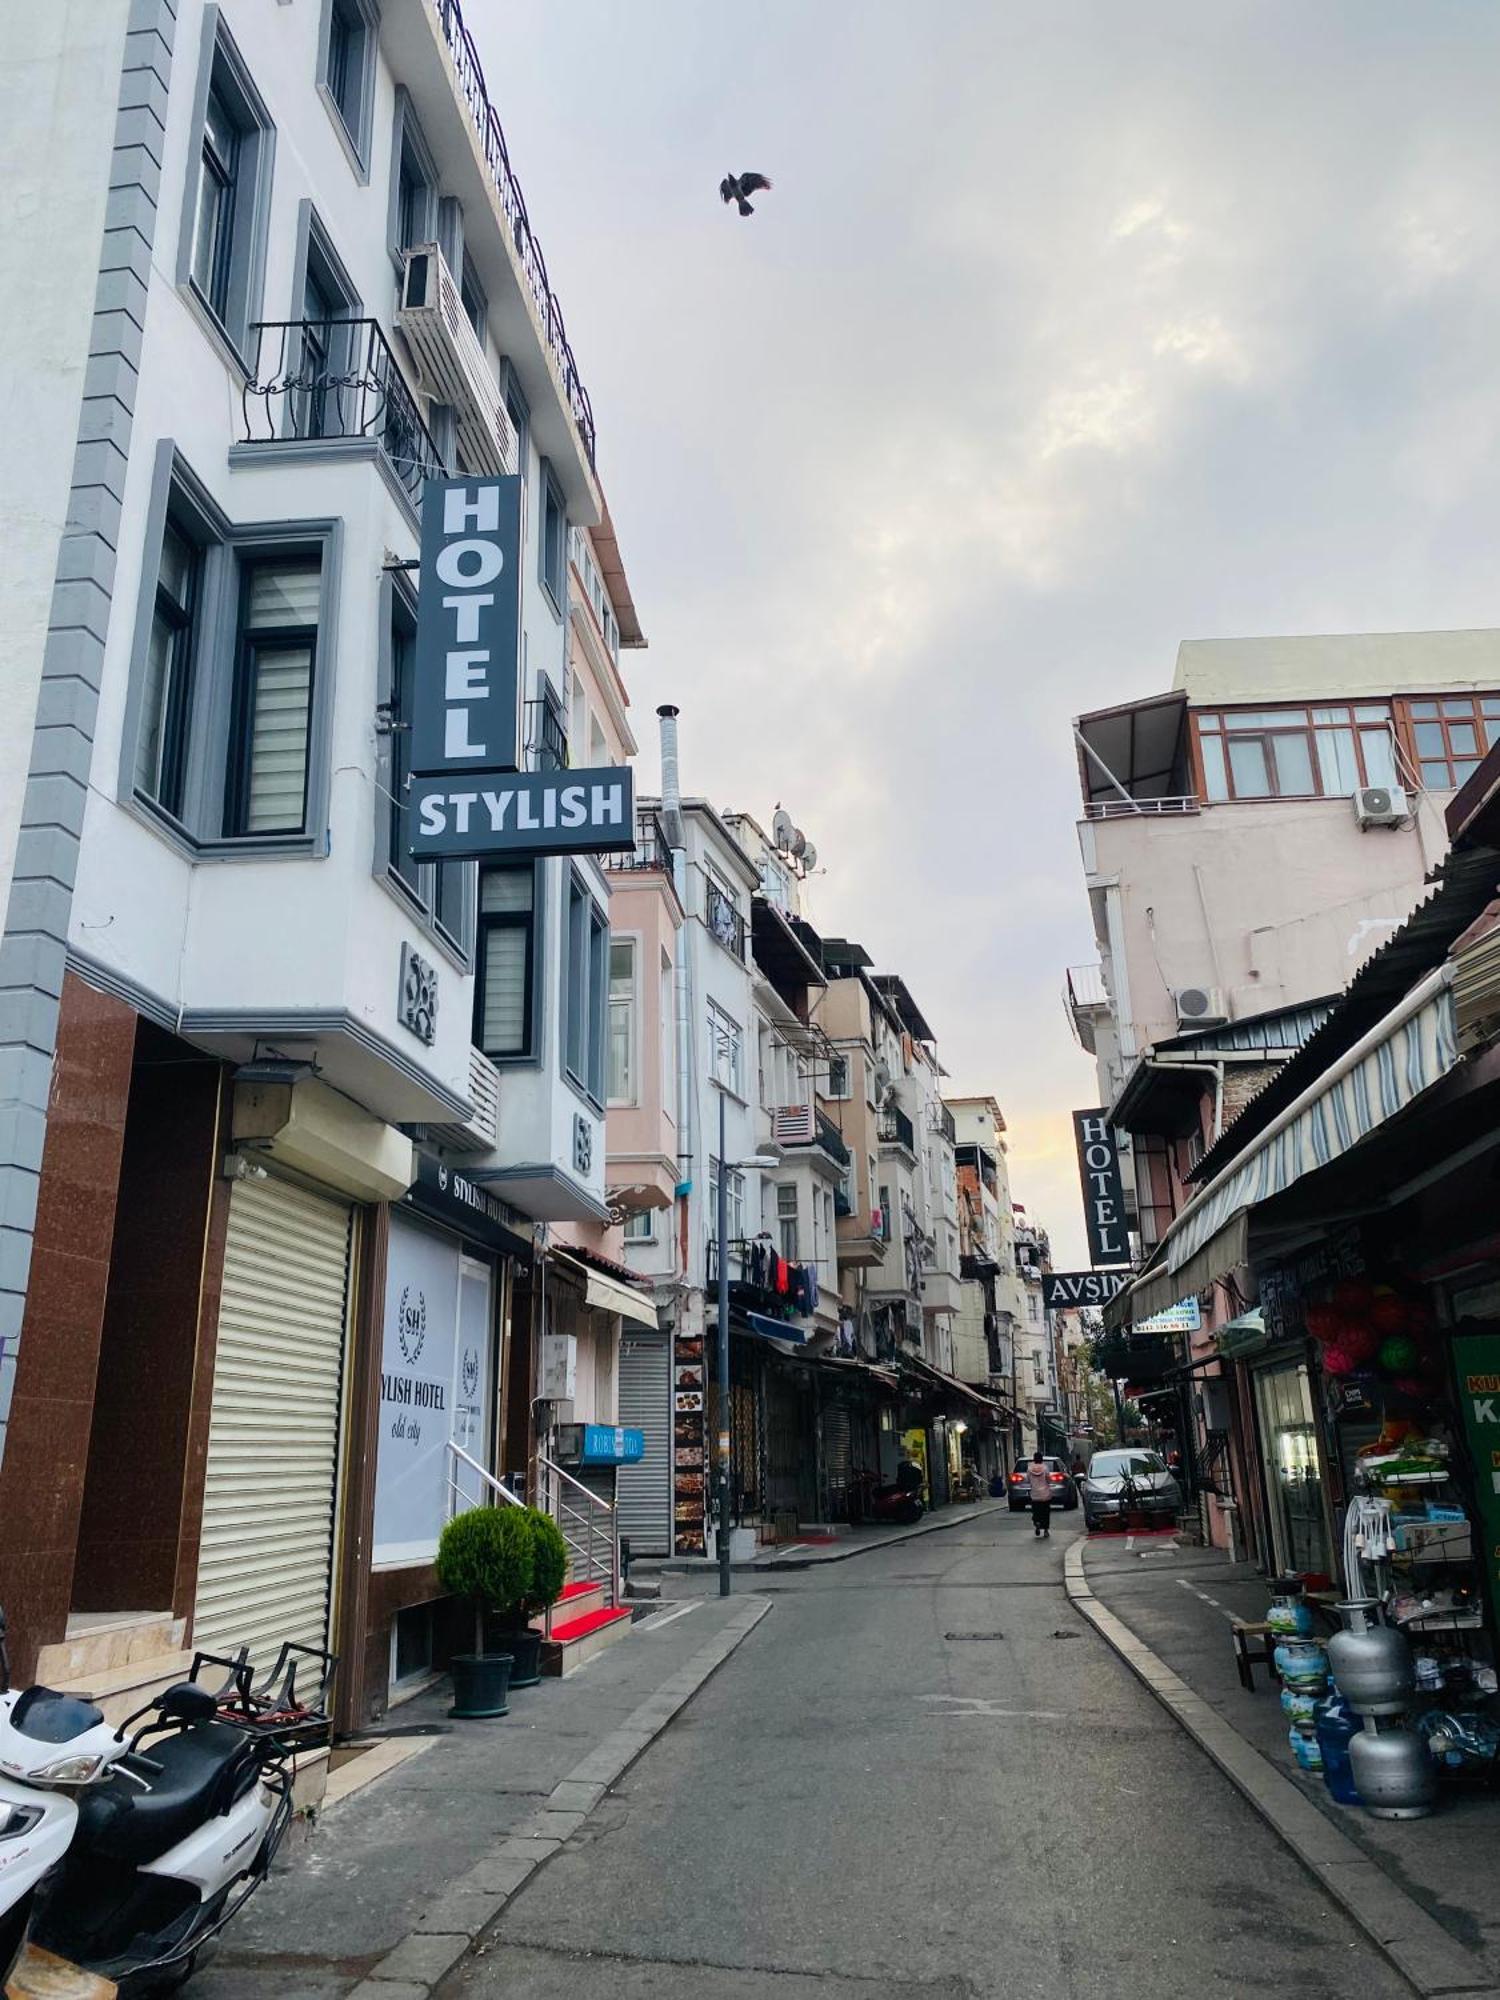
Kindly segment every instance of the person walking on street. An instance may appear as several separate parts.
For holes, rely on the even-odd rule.
[[[1039,1446],[1028,1468],[1028,1484],[1035,1538],[1050,1538],[1050,1517],[1052,1490],[1051,1473]]]

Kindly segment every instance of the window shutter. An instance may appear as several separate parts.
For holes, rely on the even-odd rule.
[[[250,729],[249,773],[245,825],[249,834],[302,828],[304,823],[309,714],[312,679],[312,648],[300,646],[258,652]]]
[[[524,1049],[526,1002],[527,938],[522,929],[491,927],[484,935],[483,994],[481,1033],[483,1050],[492,1055],[519,1053]]]

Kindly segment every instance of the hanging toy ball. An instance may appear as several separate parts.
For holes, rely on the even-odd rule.
[[[1406,1333],[1410,1329],[1411,1314],[1407,1303],[1393,1292],[1387,1291],[1375,1297],[1368,1314],[1368,1322],[1380,1339]]]
[[[1381,1343],[1377,1357],[1380,1367],[1389,1374],[1405,1373],[1412,1368],[1417,1358],[1416,1344],[1404,1334],[1391,1336]]]
[[[1307,1333],[1316,1342],[1323,1344],[1335,1339],[1343,1329],[1343,1320],[1335,1307],[1326,1302],[1311,1304],[1306,1308],[1304,1318]]]
[[[1380,1337],[1370,1324],[1347,1325],[1338,1340],[1337,1345],[1358,1364],[1368,1362],[1375,1356]]]
[[[1373,1301],[1374,1289],[1368,1281],[1360,1279],[1344,1279],[1335,1286],[1331,1300],[1339,1312],[1346,1315],[1367,1314]]]
[[[1325,1372],[1335,1378],[1345,1377],[1353,1373],[1357,1365],[1353,1358],[1340,1346],[1329,1345],[1324,1348],[1322,1354],[1322,1365]]]

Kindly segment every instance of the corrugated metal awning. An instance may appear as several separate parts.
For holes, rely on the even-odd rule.
[[[617,1313],[632,1324],[654,1329],[660,1325],[656,1305],[636,1289],[593,1269],[562,1251],[553,1251],[553,1258],[583,1277],[585,1303],[592,1308],[611,1313]]]

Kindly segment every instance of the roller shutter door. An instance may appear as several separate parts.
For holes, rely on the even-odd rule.
[[[673,1485],[671,1399],[670,1336],[626,1331],[621,1340],[618,1395],[620,1425],[644,1432],[644,1457],[639,1464],[619,1467],[616,1488],[619,1531],[630,1543],[632,1555],[666,1556],[672,1552]]]
[[[830,1402],[821,1411],[823,1454],[830,1518],[845,1519],[848,1513],[848,1492],[852,1467],[850,1410],[845,1402]]]
[[[231,1195],[212,1399],[193,1639],[198,1647],[223,1653],[247,1643],[258,1666],[270,1665],[283,1639],[324,1646],[329,1628],[331,1566],[353,1211],[349,1205],[270,1178],[234,1183]]]

